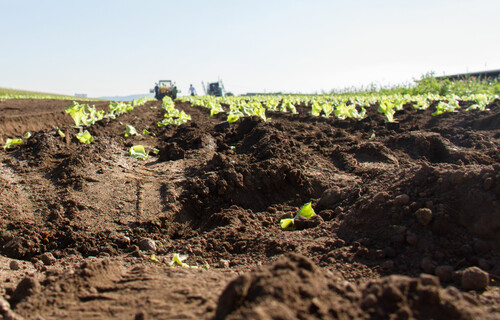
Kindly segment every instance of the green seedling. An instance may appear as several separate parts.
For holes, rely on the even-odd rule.
[[[191,266],[184,262],[188,257],[187,255],[182,255],[175,253],[174,252],[172,259],[169,263],[170,266],[173,267],[177,265],[183,267],[183,268],[202,269],[208,270],[210,267],[207,262],[201,268],[197,266]]]
[[[314,210],[312,207],[311,202],[307,202],[309,203],[304,204],[298,213],[293,218],[289,218],[281,219],[280,221],[280,225],[282,229],[289,230],[293,230],[294,228],[294,222],[297,217],[302,216],[306,218],[310,218],[314,216],[315,214]]]
[[[66,136],[64,132],[59,128],[57,126],[56,130],[57,128],[57,132],[60,137],[65,138]]]
[[[143,160],[147,160],[148,158],[148,154],[146,151],[144,146],[142,145],[134,145],[136,146],[132,146],[129,150],[128,155],[137,159]]]
[[[180,255],[176,253],[174,253],[172,259],[169,264],[172,267],[176,265],[178,265],[182,267],[189,268],[190,266],[186,263],[182,262],[184,261],[189,257],[186,255]]]
[[[26,132],[23,136],[23,138],[29,139],[29,137],[30,139],[32,135],[31,132]]]
[[[126,125],[126,134],[125,132],[124,136],[127,137],[134,135],[140,135],[134,127],[130,125]]]
[[[83,131],[85,132],[81,132],[76,135],[76,138],[82,143],[89,144],[94,140],[92,136],[88,131],[88,130]]]
[[[22,139],[18,138],[14,139],[8,138],[6,141],[5,145],[3,146],[4,150],[6,150],[12,147],[13,145],[22,143],[23,141]]]
[[[228,123],[232,123],[236,122],[239,118],[243,117],[244,115],[241,111],[237,110],[235,111],[230,111],[227,116],[227,119],[226,119]]]
[[[81,105],[77,102],[73,102],[73,104],[65,108],[66,113],[70,114],[74,121],[76,127],[81,127],[82,125],[86,125],[88,118],[89,115],[85,112],[85,105]]]

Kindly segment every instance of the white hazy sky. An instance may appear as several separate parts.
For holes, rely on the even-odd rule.
[[[298,92],[311,93],[375,83],[381,85],[404,83],[432,70],[438,75],[500,68],[500,0],[494,0],[348,0],[255,0],[251,1],[207,0],[174,1],[164,0],[87,0],[83,1],[63,0],[0,0],[0,87],[23,89],[65,94],[86,93],[90,96],[146,94],[158,79],[171,79],[176,81],[180,90],[187,93],[190,82],[202,93],[201,82],[222,79],[227,90],[239,94],[249,92]]]

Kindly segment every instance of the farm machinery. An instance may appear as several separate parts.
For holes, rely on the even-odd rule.
[[[221,80],[216,81],[218,82],[208,83],[205,85],[202,81],[202,85],[206,95],[210,95],[218,97],[224,96],[225,94],[225,89]]]
[[[176,85],[170,80],[159,80],[155,85],[154,89],[150,89],[150,93],[155,93],[155,98],[161,101],[165,96],[169,96],[170,98],[175,99],[177,96],[178,91]]]

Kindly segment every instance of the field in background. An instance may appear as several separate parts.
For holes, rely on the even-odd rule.
[[[8,99],[47,99],[68,100],[91,101],[97,101],[102,99],[90,98],[86,98],[64,95],[56,94],[40,92],[33,91],[2,88],[0,86],[0,101]]]

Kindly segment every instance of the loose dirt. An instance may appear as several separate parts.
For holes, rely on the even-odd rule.
[[[72,118],[63,111],[72,101],[36,100],[7,100],[0,103],[0,135],[3,140],[30,131],[33,136],[24,143],[0,154],[0,241],[1,293],[0,312],[5,318],[50,319],[306,319],[326,318],[337,319],[495,319],[500,317],[500,204],[500,101],[495,101],[486,112],[460,112],[431,117],[432,110],[416,111],[409,106],[396,114],[400,126],[389,130],[382,115],[371,108],[366,119],[357,122],[308,116],[308,108],[298,106],[299,115],[268,112],[269,121],[248,117],[228,126],[223,115],[209,117],[209,110],[183,103],[175,105],[192,116],[192,121],[178,127],[157,127],[163,115],[159,102],[151,102],[113,120],[106,119],[88,128],[95,140],[89,146],[59,136],[54,128],[61,126],[70,138],[79,131],[71,126]],[[310,200],[317,215],[311,219],[297,219],[294,232],[280,229],[279,219],[292,216]],[[127,156],[128,149],[137,143],[160,150],[144,162]],[[170,267],[174,252],[189,256],[184,262],[197,268]],[[124,138],[126,124],[152,133]]]

